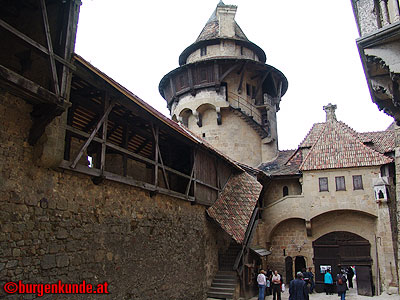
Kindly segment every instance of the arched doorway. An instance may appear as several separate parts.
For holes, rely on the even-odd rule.
[[[293,281],[293,261],[292,257],[288,256],[285,259],[285,267],[286,283],[289,284],[292,279]]]
[[[306,268],[306,262],[304,256],[296,256],[295,261],[295,272],[297,275],[297,272],[302,272],[302,270]]]
[[[373,289],[371,271],[372,260],[370,254],[371,245],[370,245],[369,241],[360,236],[349,232],[341,231],[327,233],[313,242],[314,256],[315,274],[316,292],[322,292],[324,288],[323,281],[324,273],[327,268],[331,269],[334,279],[342,267],[356,266],[357,280],[357,290],[359,295],[373,296]]]

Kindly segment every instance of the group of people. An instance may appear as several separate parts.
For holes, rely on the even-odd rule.
[[[295,279],[290,282],[289,289],[289,300],[309,300],[309,294],[314,292],[314,275],[310,267],[308,272],[304,268],[301,272],[297,272]],[[259,293],[258,300],[265,300],[265,291],[272,290],[273,300],[281,300],[282,284],[282,276],[276,271],[273,272],[269,270],[267,271],[261,270],[257,277],[257,281],[259,289]],[[346,290],[348,290],[347,283],[351,289],[353,285],[352,279],[354,275],[354,271],[351,266],[346,269],[342,269],[336,278],[337,292],[341,299],[341,300],[345,300]],[[327,295],[333,294],[334,281],[330,269],[328,269],[324,275],[325,291]]]
[[[277,270],[276,269],[273,273],[272,270],[268,269],[268,271],[261,270],[258,276],[257,277],[257,281],[259,289],[259,300],[264,300],[265,296],[265,292],[267,291],[267,294],[271,294],[271,292],[273,296],[273,300],[281,300],[282,282],[282,278],[280,274],[279,275]]]
[[[352,280],[355,274],[353,269],[351,266],[347,268],[346,269],[342,268],[339,273],[336,277],[336,281],[337,291],[338,294],[341,298],[341,300],[345,300],[346,290],[347,292],[348,288],[353,288],[353,282]],[[325,274],[324,277],[324,282],[326,295],[333,295],[333,291],[334,283],[332,274],[330,269],[328,269]],[[348,287],[347,285],[348,282]]]

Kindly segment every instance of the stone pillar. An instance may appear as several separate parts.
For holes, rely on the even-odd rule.
[[[391,1],[389,4],[389,11],[391,18],[391,23],[393,23],[399,21],[400,21],[400,16],[399,1],[397,0],[391,0]]]
[[[67,110],[61,116],[57,117],[46,127],[45,131],[41,137],[37,142],[34,147],[34,160],[37,165],[47,168],[55,168],[59,166],[64,157],[65,137],[65,128],[67,116]]]
[[[398,202],[400,198],[400,128],[399,126],[395,126],[395,166],[396,180],[395,184],[396,190],[395,197],[397,198],[393,201],[396,201],[397,219],[398,220],[400,220],[400,206]],[[399,274],[400,272],[400,225],[398,222],[397,227],[397,261],[398,281],[400,282]],[[399,292],[400,294],[400,289]]]
[[[382,27],[390,24],[389,14],[388,9],[388,5],[387,1],[389,0],[381,0],[379,1],[380,5],[381,19],[382,23]]]
[[[380,279],[381,291],[385,291],[390,294],[397,293],[398,287],[398,282],[395,259],[393,243],[392,242],[392,230],[390,220],[389,210],[387,202],[383,201],[378,203],[378,205],[377,236],[376,243],[377,241],[378,261],[379,265]],[[388,201],[395,201],[393,199]]]

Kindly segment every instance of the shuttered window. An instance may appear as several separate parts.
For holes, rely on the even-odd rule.
[[[362,176],[360,175],[354,175],[353,178],[353,189],[356,190],[362,190],[363,188]]]
[[[340,177],[335,177],[336,186],[336,190],[338,191],[342,191],[346,190],[345,183],[345,177],[343,176],[338,176]]]
[[[327,191],[328,191],[328,178],[326,177],[323,177],[319,178],[319,190],[320,192]]]

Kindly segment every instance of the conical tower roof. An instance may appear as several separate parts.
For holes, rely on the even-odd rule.
[[[198,49],[205,46],[212,44],[217,44],[221,40],[232,40],[236,41],[240,44],[252,50],[256,53],[258,57],[261,62],[265,63],[266,59],[265,53],[260,47],[248,40],[248,39],[240,27],[233,18],[233,22],[234,34],[229,36],[226,35],[221,28],[224,24],[220,24],[221,19],[218,13],[219,9],[231,10],[236,12],[237,6],[233,5],[226,5],[221,1],[220,1],[205,25],[200,34],[194,43],[185,49],[182,53],[179,58],[179,64],[182,65],[186,64],[186,61],[189,55]]]

